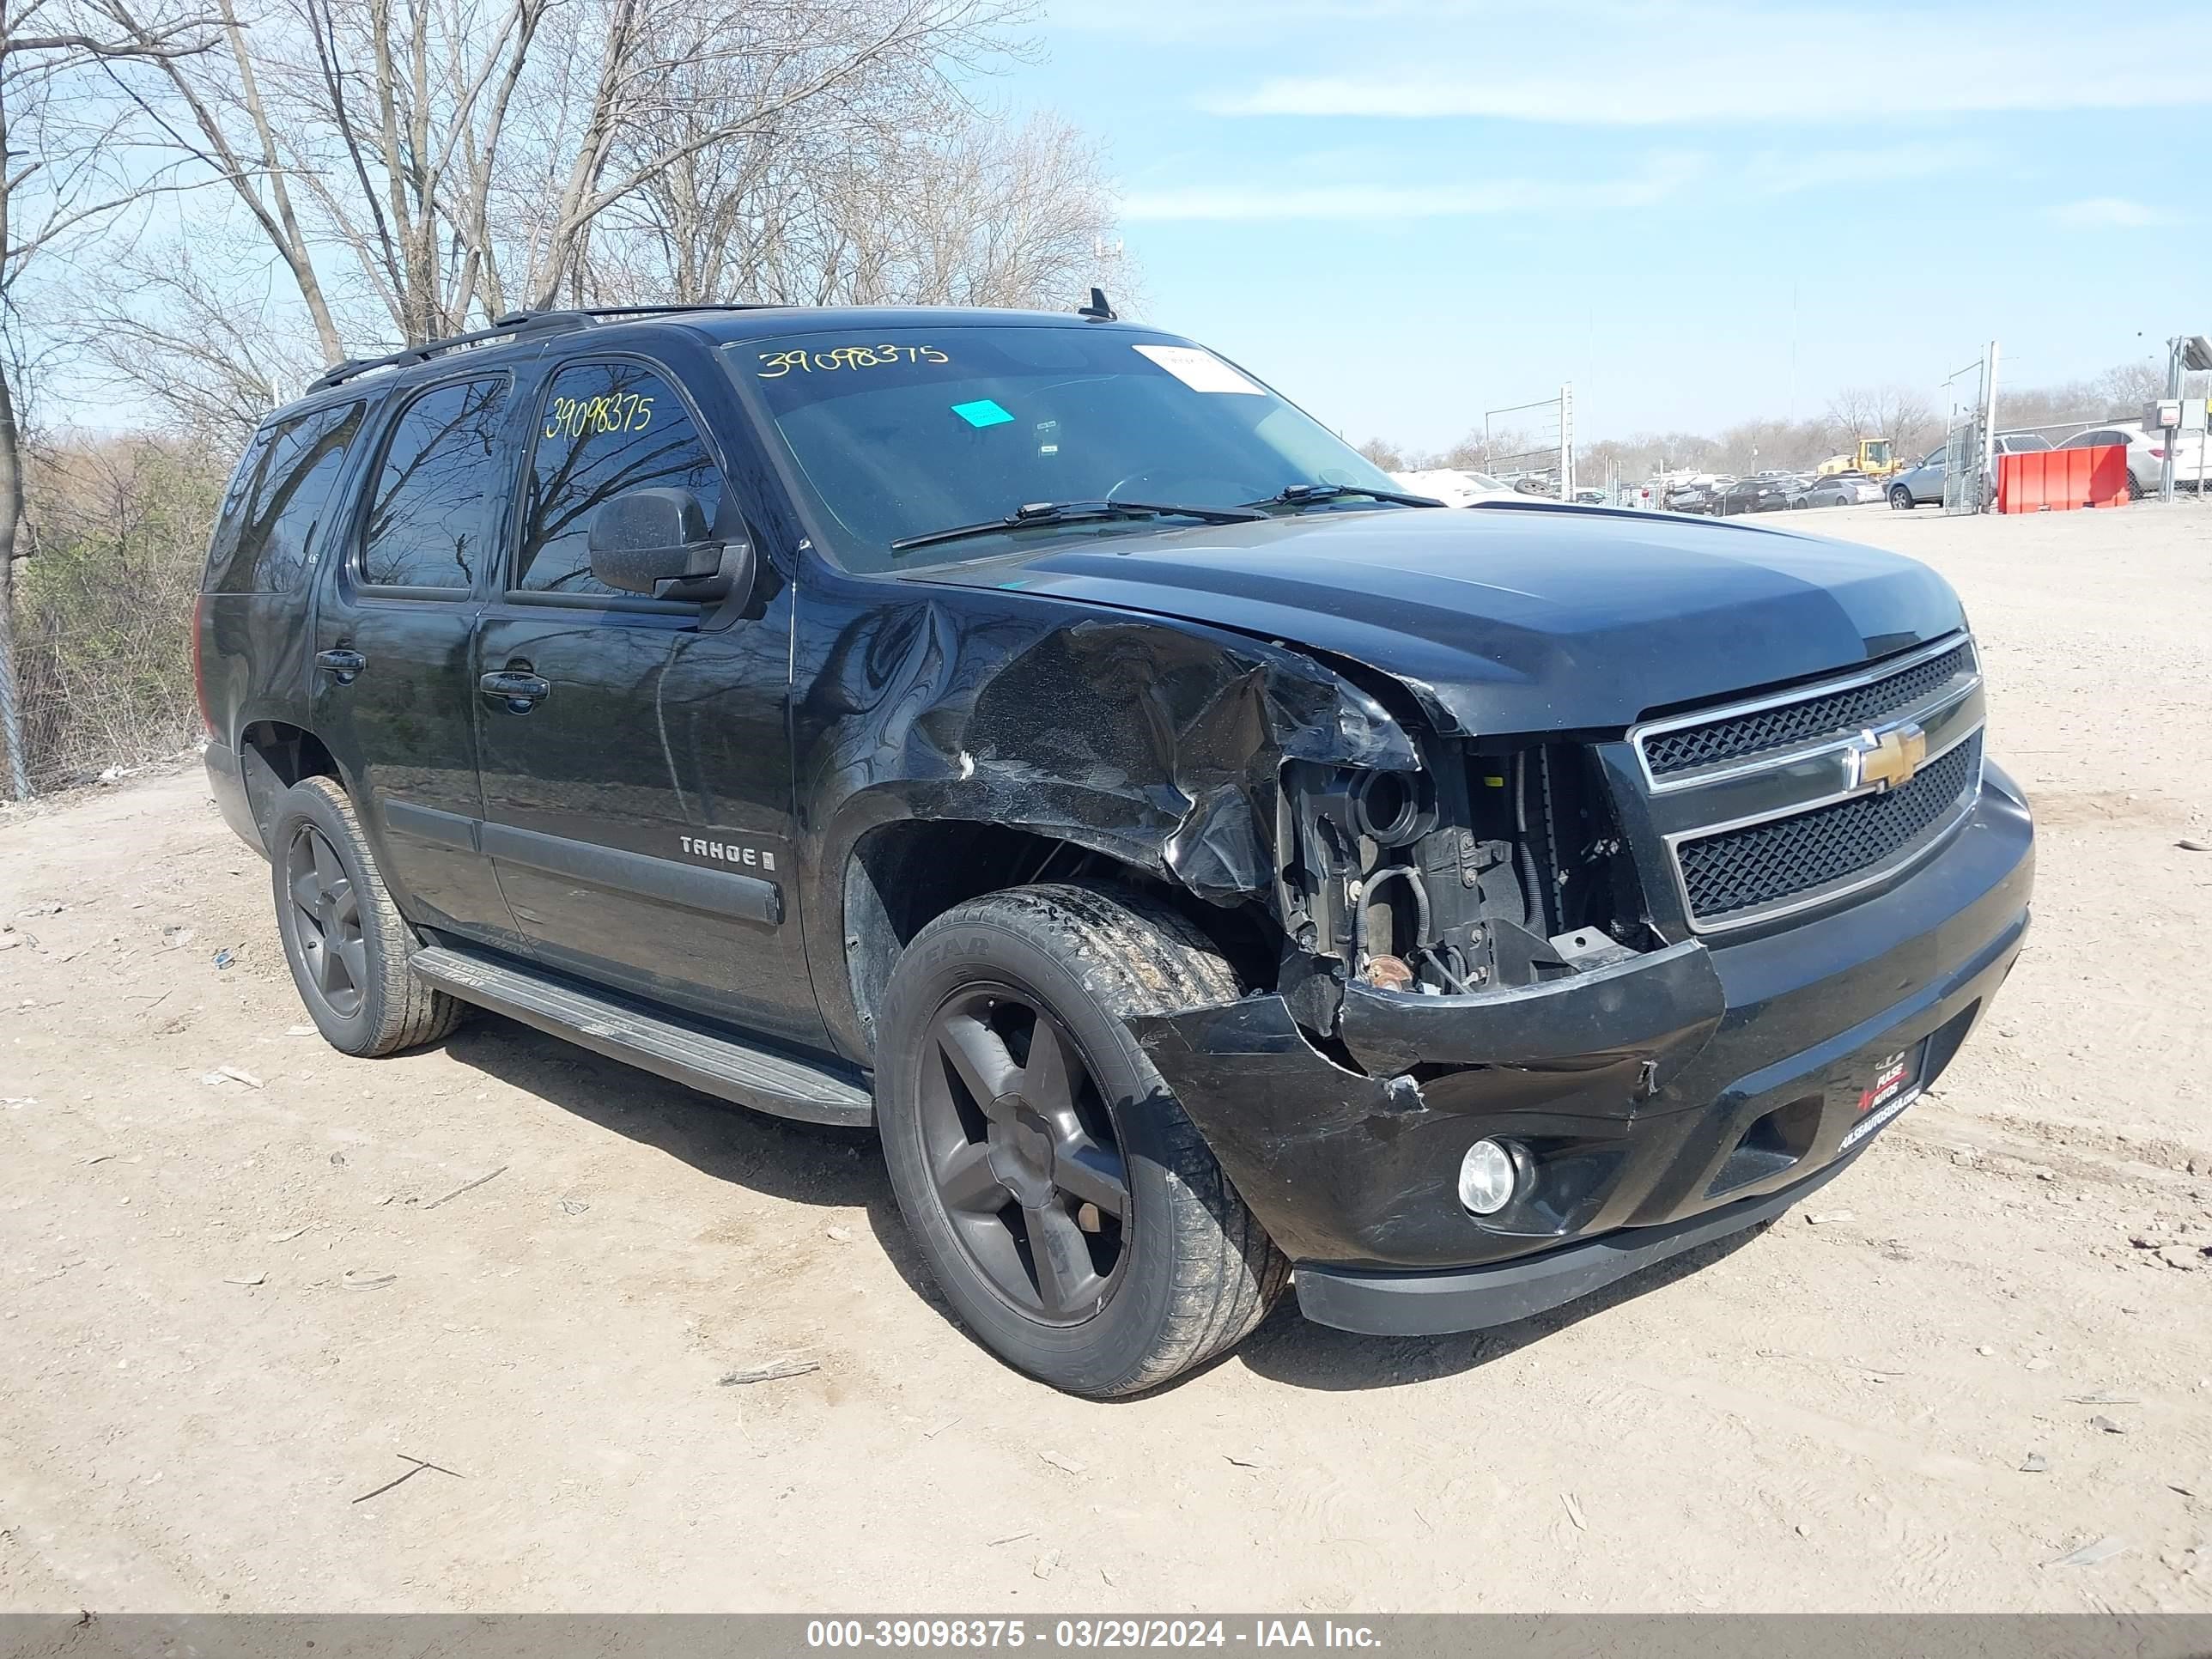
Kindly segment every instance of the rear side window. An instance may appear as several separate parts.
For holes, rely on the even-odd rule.
[[[587,537],[592,514],[605,501],[630,489],[653,486],[688,488],[698,498],[709,524],[714,523],[721,494],[720,477],[684,404],[663,377],[639,363],[612,362],[574,364],[562,368],[549,382],[540,419],[513,586],[526,592],[602,595],[614,592],[591,574]]]
[[[396,422],[372,489],[359,556],[359,579],[377,586],[465,590],[471,586],[495,517],[492,464],[498,447],[508,381],[503,376],[438,386],[413,398]]]
[[[204,590],[220,594],[289,591],[311,557],[316,531],[330,514],[332,495],[350,445],[362,426],[362,404],[353,403],[321,410],[258,431],[233,477],[210,551]]]

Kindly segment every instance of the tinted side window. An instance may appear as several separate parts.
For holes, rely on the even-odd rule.
[[[601,503],[626,490],[648,486],[685,487],[697,496],[710,524],[714,522],[722,491],[719,475],[688,410],[665,378],[635,362],[595,362],[566,366],[550,380],[541,414],[513,586],[526,591],[580,594],[611,593],[590,574],[588,530],[592,514]]]
[[[257,430],[240,459],[228,483],[210,545],[202,586],[204,592],[222,591],[245,521],[245,507],[260,476],[269,448],[275,438],[275,428],[264,427]]]
[[[226,593],[288,591],[307,563],[313,533],[325,517],[349,447],[362,425],[362,405],[349,404],[319,410],[258,433],[227,492],[221,526],[213,544],[206,585],[208,591]]]
[[[496,497],[490,488],[507,382],[501,376],[434,387],[412,399],[396,422],[372,491],[359,558],[360,579],[372,584],[465,589],[471,585],[495,517]]]

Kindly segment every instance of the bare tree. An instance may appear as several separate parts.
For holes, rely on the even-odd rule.
[[[1836,393],[1826,413],[1831,444],[1839,452],[1852,450],[1860,438],[1887,438],[1898,455],[1917,453],[1942,432],[1942,422],[1926,398],[1910,388],[1893,384],[1880,386],[1848,388]]]
[[[1371,438],[1357,446],[1360,453],[1376,466],[1388,472],[1397,473],[1411,470],[1406,453],[1388,441],[1379,438]]]
[[[2155,357],[2117,365],[2093,377],[2037,386],[2003,389],[2000,398],[2006,426],[2031,428],[2078,423],[2084,425],[2116,419],[2138,420],[2143,404],[2165,394],[2166,365]]]
[[[164,411],[171,425],[226,456],[239,453],[260,421],[309,378],[321,362],[313,336],[295,310],[270,293],[263,246],[201,228],[193,236],[161,240],[118,251],[80,280],[72,343],[87,363],[100,365],[107,380],[136,401]]]
[[[671,229],[690,252],[714,244],[724,201],[794,152],[835,155],[858,133],[894,134],[915,102],[1012,46],[1004,31],[1021,16],[1021,0],[786,0],[774,7],[729,7],[703,0],[221,0],[226,52],[165,64],[178,113],[167,126],[175,149],[228,184],[294,278],[326,361],[342,356],[347,307],[356,301],[410,344],[495,319],[517,303],[538,308],[589,297],[598,228],[609,211],[653,191],[678,203]],[[144,31],[133,0],[89,0],[128,29]],[[720,270],[684,269],[681,286],[715,283]]]
[[[103,27],[102,16],[63,0],[0,0],[0,310],[11,346],[19,337],[20,303],[33,276],[132,203],[169,184],[164,174],[127,166],[124,137],[131,112],[109,98],[110,70],[127,61],[174,62],[206,49],[206,16],[169,10],[125,33]],[[0,364],[0,741],[7,749],[11,785],[17,799],[28,798],[31,786],[18,702],[15,644],[15,568],[25,498],[21,410],[21,356],[11,349]]]
[[[1490,472],[1540,470],[1547,465],[1547,457],[1556,463],[1559,446],[1555,436],[1547,438],[1527,428],[1497,426],[1486,430],[1474,429],[1436,460],[1438,466]]]

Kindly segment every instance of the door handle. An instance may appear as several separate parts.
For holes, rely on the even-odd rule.
[[[479,680],[481,691],[502,702],[511,713],[527,713],[536,703],[549,696],[552,687],[547,679],[524,670],[507,670],[483,674]]]
[[[338,647],[318,652],[315,660],[319,668],[332,676],[340,685],[350,684],[367,666],[367,658],[358,652],[348,647]]]

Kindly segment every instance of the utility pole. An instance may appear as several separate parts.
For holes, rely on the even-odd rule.
[[[2177,462],[2176,447],[2179,437],[2178,428],[2168,428],[2165,434],[2161,473],[2160,501],[2169,505],[2174,498]],[[2178,335],[2169,339],[2169,371],[2166,389],[2166,397],[2179,404],[2184,383],[2182,367],[2183,337]]]
[[[1983,411],[1983,450],[1979,501],[1977,511],[1986,511],[1994,502],[1996,467],[1996,418],[1999,343],[1992,339],[1987,349]]]
[[[1574,464],[1572,388],[1571,382],[1562,385],[1560,395],[1560,416],[1559,459],[1560,501],[1571,502],[1573,499],[1575,488]]]

